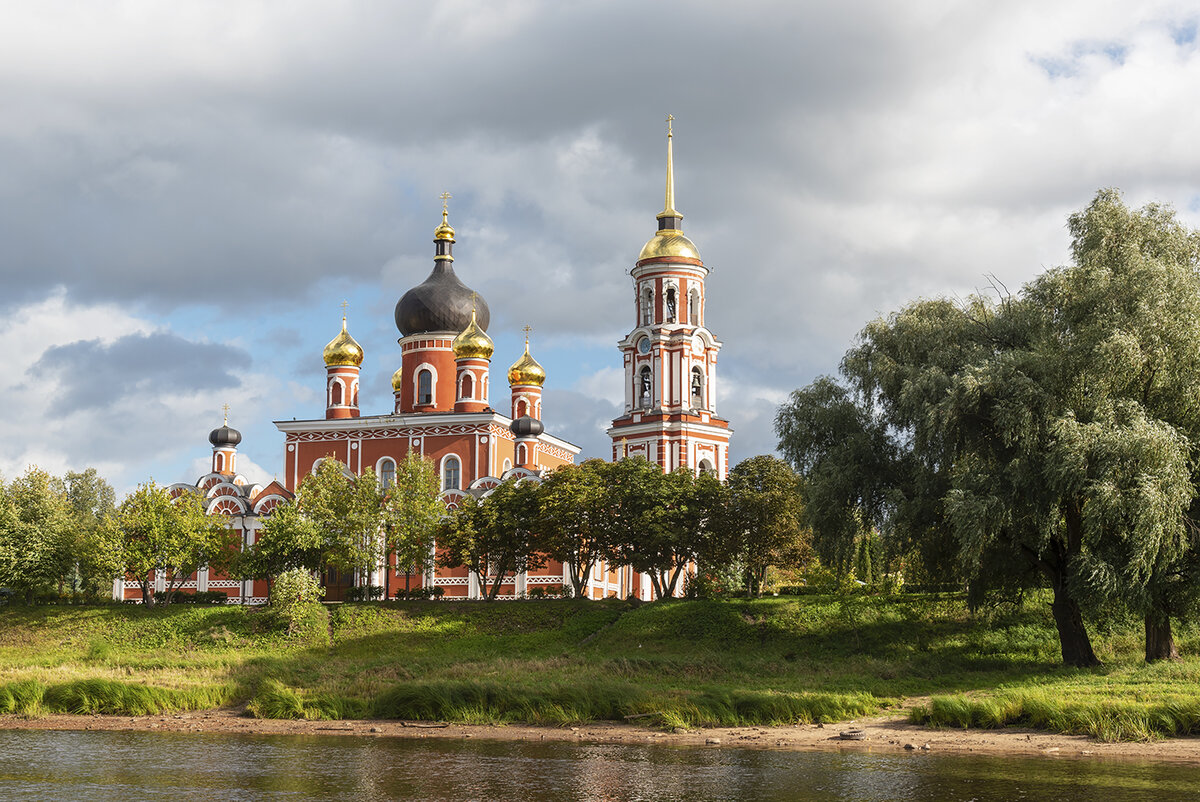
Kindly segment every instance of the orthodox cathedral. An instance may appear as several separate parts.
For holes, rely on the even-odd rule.
[[[487,333],[491,315],[485,298],[464,284],[454,270],[454,235],[444,194],[442,220],[434,232],[434,267],[426,279],[400,297],[394,312],[400,347],[399,365],[392,376],[393,402],[390,412],[362,416],[359,406],[360,368],[365,354],[348,330],[344,314],[341,329],[323,350],[326,407],[322,418],[274,422],[284,437],[283,479],[260,487],[236,472],[236,449],[242,436],[226,422],[211,433],[212,471],[191,484],[172,485],[172,493],[200,490],[210,514],[226,515],[245,547],[252,545],[264,519],[276,505],[294,497],[300,482],[325,459],[335,458],[356,475],[371,467],[385,487],[394,480],[397,463],[412,451],[434,462],[440,478],[442,499],[452,508],[467,494],[485,495],[504,480],[539,481],[546,472],[574,462],[581,448],[546,431],[541,421],[545,370],[530,353],[527,328],[524,352],[507,370],[509,397],[503,412],[491,407],[490,368],[495,346]],[[669,471],[682,467],[727,476],[730,428],[716,413],[716,360],[721,345],[704,325],[706,269],[693,242],[681,232],[682,215],[674,209],[673,136],[668,119],[665,207],[657,216],[657,231],[642,249],[632,269],[635,318],[631,332],[618,343],[625,367],[625,412],[611,423],[612,457],[641,456]],[[432,576],[406,575],[404,566],[381,565],[367,576],[326,575],[327,600],[341,600],[349,586],[372,584],[394,591],[407,585],[440,587],[444,598],[479,598],[482,590],[466,569],[435,569]],[[587,595],[651,598],[650,580],[626,566],[598,566],[590,579]],[[185,591],[222,590],[236,603],[265,604],[267,583],[212,576],[203,568],[184,585]],[[517,574],[501,587],[500,598],[519,598],[533,589],[571,585],[567,568],[553,561],[536,575]],[[115,581],[114,598],[141,600],[137,582]]]

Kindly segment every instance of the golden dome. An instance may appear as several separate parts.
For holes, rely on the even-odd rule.
[[[391,378],[391,382],[394,392],[400,392],[402,385],[402,378],[403,368],[401,367],[396,369]]]
[[[679,257],[700,260],[700,256],[694,243],[677,229],[664,229],[657,232],[645,245],[638,256],[638,261],[668,257]]]
[[[446,201],[450,197],[449,193],[443,193],[443,218],[442,222],[435,230],[435,241],[440,240],[447,240],[452,243],[455,242],[454,236],[455,232],[448,222],[448,210]]]
[[[541,387],[546,379],[546,371],[529,353],[528,339],[526,339],[524,354],[508,369],[508,380],[510,385],[531,385]]]
[[[323,353],[324,360],[327,367],[342,366],[361,366],[364,355],[363,349],[346,330],[346,320],[343,316],[341,332],[325,346]]]
[[[490,360],[494,350],[493,342],[483,329],[477,323],[475,310],[472,309],[471,319],[467,326],[452,342],[452,348],[456,359],[471,358]]]

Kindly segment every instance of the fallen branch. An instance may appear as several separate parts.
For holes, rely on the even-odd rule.
[[[430,724],[410,723],[401,721],[400,723],[402,727],[419,728],[447,728],[450,723],[434,723]]]

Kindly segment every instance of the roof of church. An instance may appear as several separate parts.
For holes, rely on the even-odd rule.
[[[427,332],[461,333],[471,323],[473,310],[479,328],[486,331],[490,322],[490,310],[484,298],[463,284],[454,272],[452,249],[455,231],[449,226],[445,202],[447,194],[443,196],[444,203],[442,224],[435,230],[435,267],[423,283],[407,291],[395,306],[395,324],[403,336]]]

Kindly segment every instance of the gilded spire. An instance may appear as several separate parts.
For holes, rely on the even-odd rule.
[[[653,237],[646,243],[638,257],[638,262],[683,259],[696,263],[700,263],[700,256],[694,244],[683,234],[681,226],[683,215],[675,209],[673,166],[673,115],[668,115],[666,119],[668,127],[666,183],[664,210],[657,215],[658,229]]]
[[[673,132],[672,125],[674,117],[668,113],[666,120],[668,126],[667,147],[667,160],[664,210],[656,216],[660,219],[665,218],[675,218],[682,219],[682,215],[675,209],[675,200],[673,172]]]
[[[228,426],[228,420],[229,404],[225,403],[223,406],[223,411],[224,415],[223,426]]]

